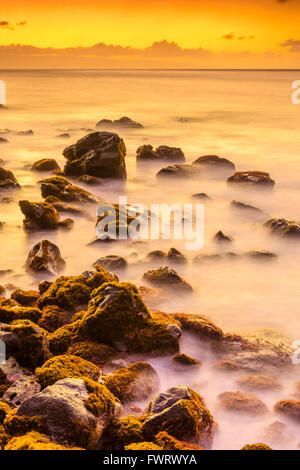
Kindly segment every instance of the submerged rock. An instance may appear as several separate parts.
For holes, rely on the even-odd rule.
[[[144,127],[143,125],[133,120],[128,117],[124,116],[117,120],[101,119],[96,125],[97,128],[123,128],[136,129],[140,129]]]
[[[207,194],[202,192],[203,193],[196,193],[191,196],[192,198],[202,200],[211,200],[211,199]]]
[[[214,235],[213,240],[219,243],[231,243],[233,240],[234,239],[230,236],[226,235],[221,231],[219,231]]]
[[[176,368],[182,369],[183,368],[199,367],[201,366],[201,362],[200,361],[182,353],[178,353],[173,356],[173,362]]]
[[[0,144],[4,143],[8,143],[8,140],[4,138],[0,137]]]
[[[146,439],[152,440],[159,432],[165,431],[173,437],[177,439],[199,444],[207,448],[211,448],[213,440],[215,427],[215,423],[212,416],[206,407],[203,398],[190,388],[183,386],[171,387],[163,393],[158,394],[150,403],[143,424],[142,431]]]
[[[47,198],[51,196],[55,197],[62,201],[70,202],[74,201],[79,203],[90,202],[94,203],[98,201],[97,198],[87,191],[79,187],[74,185],[67,179],[61,176],[55,176],[42,180],[41,185],[41,193],[44,198]]]
[[[277,259],[278,257],[279,256],[274,253],[266,250],[253,250],[246,253],[245,254],[248,258],[260,261],[268,261]]]
[[[218,156],[214,155],[206,155],[200,157],[193,162],[193,165],[200,165],[207,171],[211,171],[215,172],[217,171],[226,172],[230,174],[233,171],[235,171],[235,166],[232,162],[225,158],[222,158]]]
[[[50,204],[46,202],[39,202],[37,203],[26,200],[20,200],[19,203],[20,208],[25,217],[23,221],[24,231],[54,230],[60,228],[60,227],[68,229],[72,227],[73,223],[73,220],[68,218],[61,221],[60,222],[57,210]]]
[[[84,175],[80,177],[78,181],[79,181],[85,184],[98,186],[103,184],[103,182],[101,179],[94,176],[86,175]]]
[[[268,228],[269,228],[272,234],[278,235],[283,238],[293,238],[297,239],[300,238],[300,222],[298,221],[287,219],[270,219],[263,225]]]
[[[155,308],[159,306],[160,304],[169,300],[169,296],[167,292],[163,289],[159,288],[152,288],[145,286],[140,286],[138,289],[139,293],[147,306],[150,308]]]
[[[100,258],[92,265],[94,266],[98,265],[101,266],[107,270],[113,272],[123,270],[127,267],[127,261],[122,257],[114,255],[109,255],[102,258]]]
[[[231,200],[230,207],[239,211],[242,212],[254,214],[263,214],[263,211],[260,209],[250,205],[243,203],[239,201],[233,200],[232,202]]]
[[[196,178],[200,176],[201,174],[201,169],[195,165],[186,165],[183,164],[179,165],[172,165],[161,169],[157,174],[157,178],[183,178],[187,177],[192,178]]]
[[[25,265],[25,271],[37,273],[42,272],[53,274],[60,272],[64,268],[66,264],[64,260],[61,256],[60,249],[54,244],[48,240],[45,239],[38,242],[30,251],[27,258]]]
[[[79,140],[74,144],[68,147],[62,152],[67,161],[64,169],[65,175],[81,176],[85,174],[102,178],[107,178],[126,179],[126,169],[125,164],[126,148],[122,139],[116,134],[108,132],[94,132],[86,136]]]
[[[155,149],[150,145],[143,145],[137,149],[136,156],[137,162],[158,161],[162,160],[166,161],[175,162],[184,162],[185,160],[184,154],[180,148],[170,147],[164,145],[160,146]]]
[[[272,189],[275,184],[275,180],[271,179],[269,173],[264,172],[260,171],[245,171],[241,172],[236,172],[235,174],[228,178],[227,182],[231,184],[238,184],[247,186],[252,187],[257,187],[268,188]]]
[[[165,266],[157,269],[147,271],[143,276],[144,280],[157,287],[161,287],[183,293],[184,292],[189,293],[193,291],[193,289],[190,284],[189,284],[182,278],[179,275],[174,269],[167,267],[169,266]]]
[[[32,171],[47,172],[56,170],[60,170],[60,168],[55,159],[48,158],[44,158],[34,163],[31,168]]]
[[[170,249],[168,252],[167,257],[169,261],[170,262],[174,264],[186,264],[187,262],[187,260],[185,256],[175,248],[170,248]]]
[[[236,392],[224,392],[219,395],[218,398],[220,405],[223,409],[227,411],[234,412],[245,413],[253,416],[267,414],[268,410],[266,406],[263,402],[253,395],[244,393],[238,391]]]
[[[292,400],[281,400],[274,405],[274,411],[281,414],[286,417],[296,421],[296,422],[300,423],[300,401]]]
[[[179,322],[181,326],[184,331],[188,331],[194,334],[203,340],[217,341],[221,340],[224,336],[223,330],[216,325],[212,322],[207,319],[195,314],[181,313],[174,313],[169,315],[173,317]]]
[[[277,390],[281,388],[281,384],[274,376],[264,375],[250,375],[244,376],[239,378],[236,383],[240,387],[246,390],[253,391]]]
[[[0,167],[0,191],[3,187],[4,189],[9,188],[15,188],[20,187],[20,186],[16,179],[11,171],[4,169],[1,165]]]

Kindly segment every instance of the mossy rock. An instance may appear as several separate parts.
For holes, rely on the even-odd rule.
[[[4,450],[5,445],[7,444],[11,437],[6,433],[4,428],[1,424],[0,427],[0,450]]]
[[[255,444],[248,444],[242,447],[241,450],[255,450],[253,451],[262,450],[273,450],[272,448],[267,445],[263,443],[257,443]]]
[[[102,444],[101,448],[105,449],[124,450],[124,447],[132,443],[144,442],[144,437],[142,431],[142,419],[134,415],[130,415],[121,418],[112,420],[107,427],[103,434],[101,442]]]
[[[116,276],[107,272],[103,267],[98,267],[95,273],[86,273],[76,276],[61,276],[57,278],[47,290],[39,299],[37,303],[38,307],[42,309],[48,305],[56,305],[62,309],[74,311],[79,307],[87,305],[90,299],[90,295],[94,289],[100,286],[104,283],[116,280]]]
[[[4,169],[0,164],[0,187],[3,188],[16,188],[20,187],[20,186],[15,177],[13,173],[9,170]]]
[[[70,219],[66,219],[62,221],[59,220],[59,216],[57,210],[50,204],[46,202],[31,202],[27,200],[20,200],[19,203],[20,208],[25,217],[23,223],[24,231],[54,230],[60,227],[69,228],[73,225],[73,221]]]
[[[32,290],[24,291],[26,290],[16,289],[11,295],[11,299],[15,300],[17,302],[21,305],[25,307],[34,307],[40,295],[41,294],[37,291]]]
[[[99,344],[92,342],[87,341],[85,342],[77,342],[70,345],[66,353],[70,355],[78,356],[90,362],[99,366],[103,365],[117,355],[117,352],[112,348],[104,344]]]
[[[11,412],[12,411],[9,405],[1,401],[0,402],[0,425],[2,425],[5,419]]]
[[[26,367],[32,370],[41,365],[50,357],[49,345],[48,343],[47,332],[29,320],[15,320],[9,325],[2,325],[1,330],[8,333],[12,333],[7,343],[5,336],[3,339],[6,343],[7,349],[7,354],[13,356],[21,366]]]
[[[32,165],[31,170],[34,171],[43,172],[47,172],[56,170],[60,170],[60,168],[55,159],[48,158],[44,158],[37,161]]]
[[[84,382],[89,395],[85,402],[86,407],[94,416],[99,417],[104,414],[114,414],[117,409],[121,410],[121,406],[119,406],[119,401],[107,388],[107,387],[86,377],[85,376]]]
[[[191,293],[193,290],[190,284],[189,284],[173,269],[167,266],[165,266],[152,270],[147,271],[143,276],[143,279],[155,287],[159,287],[168,289],[176,292],[183,293]]]
[[[22,319],[31,321],[35,323],[39,321],[42,316],[42,312],[40,309],[32,307],[8,307],[0,306],[0,322],[8,324],[16,320],[20,320]]]
[[[173,364],[174,362],[175,366],[192,367],[199,367],[201,366],[201,362],[200,361],[189,356],[185,354],[181,353],[178,353],[173,356]]]
[[[7,416],[4,422],[4,427],[6,432],[11,436],[21,436],[29,432],[34,431],[38,432],[45,433],[49,432],[48,426],[43,416],[21,416],[17,415],[13,412]]]
[[[162,431],[155,436],[155,442],[165,450],[205,450],[201,447],[195,444],[184,442],[174,438],[166,432]]]
[[[122,402],[129,401],[137,401],[146,399],[152,396],[157,391],[159,384],[159,378],[156,372],[150,364],[143,362],[139,362],[118,370],[102,378],[104,385]]]
[[[5,450],[16,451],[25,451],[27,450],[32,451],[36,450],[38,451],[43,450],[52,451],[65,450],[85,450],[77,447],[68,447],[64,446],[51,442],[49,437],[40,433],[32,431],[22,436],[12,438],[5,447]]]
[[[163,448],[157,445],[152,442],[148,442],[146,441],[144,442],[138,443],[134,443],[129,445],[125,447],[125,450],[131,451],[135,451],[142,450],[142,451],[147,450],[152,451],[152,450],[156,451],[163,450]]]
[[[36,369],[35,374],[42,388],[52,385],[59,380],[69,377],[87,377],[97,381],[101,373],[99,367],[77,356],[67,355],[53,357],[45,362],[42,367]]]
[[[61,201],[70,202],[74,201],[81,203],[91,202],[93,203],[97,202],[97,198],[87,191],[79,187],[74,185],[67,179],[62,176],[54,176],[49,178],[42,180],[41,185],[41,191],[43,198],[54,197]]]
[[[202,317],[194,314],[180,313],[175,313],[171,315],[180,323],[183,330],[191,332],[197,336],[201,339],[205,340],[217,341],[223,338],[224,334],[222,330],[219,327],[209,320]]]
[[[69,323],[72,319],[72,313],[54,305],[49,305],[42,310],[42,315],[38,322],[38,325],[47,331],[51,333],[55,331],[59,328]]]

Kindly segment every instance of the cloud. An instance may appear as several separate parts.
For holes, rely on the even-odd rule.
[[[222,39],[231,40],[235,38],[235,33],[233,32],[231,33],[227,33],[229,34],[222,35]]]
[[[300,40],[291,38],[279,44],[279,46],[287,48],[289,52],[299,52],[300,50]]]
[[[254,35],[250,35],[246,36],[247,35],[241,35],[237,37],[236,38],[236,34],[233,32],[226,34],[220,37],[223,39],[227,40],[231,40],[235,39],[239,40],[254,39],[255,37]]]
[[[27,21],[20,21],[22,22],[17,22],[16,25],[17,26],[23,27],[24,26],[27,24]]]
[[[0,28],[12,30],[16,29],[14,28],[17,27],[22,27],[26,25],[27,23],[27,21],[23,21],[17,22],[15,24],[5,20],[0,20]]]

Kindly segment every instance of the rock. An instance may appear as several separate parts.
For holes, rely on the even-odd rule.
[[[107,282],[97,289],[93,290],[87,313],[71,324],[57,330],[50,338],[50,344],[53,352],[62,354],[74,341],[90,341],[107,345],[121,351],[144,353],[156,353],[165,354],[177,352],[179,348],[178,339],[170,329],[170,325],[179,325],[175,320],[168,319],[156,313],[150,314],[137,289],[133,284],[127,283]]]
[[[176,248],[170,248],[169,253],[168,251],[167,257],[169,261],[170,262],[174,264],[186,264],[187,262],[187,260],[183,254],[179,252]]]
[[[193,194],[192,197],[193,198],[203,200],[211,200],[211,198],[205,193],[195,193],[197,194]]]
[[[182,353],[178,353],[173,356],[173,362],[176,368],[182,369],[187,368],[196,368],[201,366],[201,362],[200,361]]]
[[[222,360],[224,361],[217,361],[217,362],[213,364],[213,369],[223,373],[232,372],[236,372],[239,370],[239,366],[235,363],[230,361],[226,361]]]
[[[104,450],[108,448],[114,450],[124,450],[124,447],[129,445],[132,443],[141,443],[145,440],[142,431],[142,422],[141,418],[133,415],[128,415],[130,416],[125,416],[119,419],[112,420],[104,432],[101,441],[101,450]]]
[[[235,171],[235,166],[232,162],[225,158],[222,158],[218,156],[214,155],[206,155],[200,157],[193,162],[193,165],[199,165],[205,170],[210,172],[214,172],[219,171],[223,173],[232,173],[232,171]]]
[[[100,258],[92,265],[94,266],[98,265],[109,271],[116,272],[124,270],[127,266],[127,262],[123,257],[114,255],[109,255],[102,258]]]
[[[241,450],[247,450],[254,451],[263,450],[263,451],[270,450],[274,450],[267,445],[263,443],[257,443],[255,444],[248,444],[242,447]]]
[[[64,139],[69,138],[72,136],[68,133],[62,133],[56,136],[58,138]]]
[[[23,319],[30,320],[34,322],[38,322],[42,315],[42,312],[37,308],[31,307],[27,307],[19,306],[19,304],[11,306],[6,306],[2,304],[0,307],[0,322],[8,324],[16,320]]]
[[[90,362],[99,366],[103,366],[106,363],[114,358],[118,353],[112,348],[104,344],[98,344],[94,342],[84,341],[86,342],[77,342],[70,345],[66,353],[66,354],[78,356]]]
[[[192,178],[196,178],[200,176],[201,174],[201,169],[198,168],[197,165],[186,165],[182,164],[180,165],[171,165],[161,169],[157,174],[157,178],[187,178],[185,177]]]
[[[270,229],[271,233],[280,236],[280,237],[289,239],[290,238],[298,239],[300,236],[300,222],[298,221],[291,220],[287,219],[270,219],[263,225],[266,227]]]
[[[8,387],[18,379],[21,377],[25,377],[26,379],[32,377],[32,375],[30,371],[20,366],[16,360],[12,356],[6,358],[6,362],[0,365],[0,374],[2,378],[0,382],[4,383],[9,384]],[[0,335],[3,341],[8,339],[9,336],[14,336],[9,333],[3,331]]]
[[[300,423],[300,401],[292,400],[282,400],[277,402],[274,406],[274,411],[278,413],[299,423]]]
[[[88,175],[84,175],[79,178],[79,181],[85,184],[92,185],[102,185],[103,183],[103,181],[99,178],[92,176]]]
[[[166,253],[161,250],[153,250],[146,255],[145,260],[146,262],[151,263],[156,262],[160,263],[161,261],[166,259]]]
[[[168,294],[164,289],[158,288],[152,288],[145,286],[140,286],[138,289],[139,293],[141,296],[146,305],[150,307],[151,308],[156,308],[162,303],[166,302],[169,298]]]
[[[33,307],[35,306],[37,301],[40,296],[40,292],[31,290],[29,291],[25,291],[20,289],[16,289],[11,295],[11,299],[15,300],[19,304],[25,307]]]
[[[253,250],[246,253],[244,255],[251,259],[261,261],[273,261],[278,258],[278,254],[277,256],[275,253],[265,250]]]
[[[137,149],[136,156],[137,163],[138,162],[159,161],[164,160],[162,161],[177,162],[184,162],[185,160],[184,154],[180,148],[170,147],[164,145],[158,147],[154,150],[151,145],[143,145]]]
[[[33,431],[27,433],[24,435],[15,437],[9,440],[4,450],[9,451],[51,451],[74,450],[85,450],[78,447],[72,447],[72,448],[53,443],[46,435]]]
[[[71,322],[72,321],[73,313],[67,311],[60,308],[55,305],[49,305],[42,310],[42,315],[36,324],[48,332],[52,333],[59,328]]]
[[[32,397],[41,391],[41,385],[37,382],[33,376],[28,377],[24,376],[18,378],[6,391],[3,396],[3,400],[13,407],[17,407],[21,405],[24,401]]]
[[[47,361],[40,367],[35,370],[35,374],[39,383],[41,384],[42,388],[47,387],[62,379],[67,378],[86,377],[96,381],[99,379],[101,372],[99,367],[84,359],[78,356],[68,355],[63,355],[59,356],[55,356]]]
[[[266,406],[263,402],[253,395],[243,393],[238,391],[236,392],[224,392],[219,395],[218,398],[220,405],[225,411],[244,413],[253,416],[267,414],[268,410]]]
[[[158,375],[154,369],[150,364],[143,362],[137,362],[125,368],[122,368],[102,378],[102,382],[111,392],[115,396],[122,402],[135,401],[139,401],[147,399],[153,396],[153,394],[157,392],[159,385],[159,379]]]
[[[174,313],[170,315],[175,318],[179,322],[181,326],[184,331],[189,331],[203,340],[218,341],[222,339],[224,335],[223,331],[217,326],[213,323],[207,319],[195,314],[179,313]]]
[[[169,435],[168,433],[164,432],[159,432],[155,437],[155,442],[162,447],[163,450],[179,450],[177,451],[184,450],[204,450],[204,448],[191,443],[180,441]]]
[[[38,286],[40,294],[42,295],[43,294],[48,290],[53,283],[52,281],[44,280],[45,281],[41,281]]]
[[[8,143],[8,140],[4,138],[0,137],[0,144],[3,143]]]
[[[256,187],[267,188],[272,189],[275,184],[275,181],[271,179],[269,173],[258,171],[245,171],[243,172],[236,172],[235,174],[228,178],[227,182],[231,184],[238,184],[247,186],[252,187]]]
[[[52,196],[57,198],[61,201],[70,202],[76,201],[74,202],[84,203],[89,202],[94,203],[98,201],[97,198],[87,191],[79,187],[74,185],[68,180],[62,176],[55,176],[42,180],[41,185],[41,193],[44,199]]]
[[[201,264],[204,262],[212,262],[219,261],[222,259],[220,255],[218,254],[210,254],[212,255],[206,254],[208,255],[196,255],[193,260],[193,263],[197,264]]]
[[[20,186],[16,179],[11,171],[7,170],[5,170],[1,165],[0,168],[0,189],[12,188],[16,188],[20,187]]]
[[[163,448],[152,442],[149,442],[145,441],[140,443],[135,443],[125,446],[125,450],[128,451],[158,451],[163,450]]]
[[[126,169],[125,164],[126,148],[122,139],[116,134],[108,132],[95,132],[85,136],[74,144],[68,147],[62,152],[67,161],[64,169],[65,175],[81,176],[85,174],[92,176],[103,178],[107,178],[126,179]]]
[[[192,287],[182,278],[181,278],[177,272],[168,266],[164,266],[157,269],[147,271],[143,276],[143,279],[152,285],[158,287],[166,288],[167,289],[174,290],[181,293],[189,293],[193,291]]]
[[[254,214],[263,214],[263,211],[260,209],[250,205],[234,200],[230,202],[230,207],[239,211],[242,212]]]
[[[35,245],[31,249],[28,255],[25,265],[25,270],[28,272],[38,273],[43,272],[51,274],[55,274],[59,272],[64,269],[66,263],[65,262],[61,255],[60,249],[54,244],[48,240],[45,239],[40,241]]]
[[[212,416],[206,407],[202,397],[188,387],[183,386],[171,387],[163,393],[158,394],[150,403],[143,423],[142,431],[146,439],[152,440],[157,433],[165,431],[173,437],[177,439],[195,443],[207,448],[211,448],[214,436],[215,424]]]
[[[60,170],[60,168],[55,159],[48,158],[44,158],[34,163],[31,168],[32,171],[47,172],[56,170]]]
[[[233,238],[227,235],[225,235],[222,231],[218,231],[214,236],[213,238],[216,242],[221,243],[231,243],[233,240]]]
[[[121,412],[121,407],[117,399],[104,386],[85,378],[65,378],[48,387],[36,395],[23,402],[17,411],[16,416],[26,416],[30,417],[39,416],[43,418],[46,424],[48,429],[47,433],[53,441],[61,444],[78,445],[88,449],[92,449],[96,448],[103,431],[110,420]]]
[[[270,443],[273,445],[281,445],[288,442],[292,440],[293,437],[286,431],[287,425],[278,421],[276,421],[272,423],[265,429],[265,432],[263,438],[266,442]]]
[[[114,128],[118,129],[119,128],[124,129],[122,128],[135,129],[139,129],[143,128],[143,125],[127,117],[121,117],[120,119],[112,121],[112,120],[107,119],[103,119],[99,121],[96,125],[97,128]]]
[[[250,375],[244,376],[239,378],[236,382],[238,386],[246,390],[251,391],[258,391],[277,390],[281,388],[281,384],[274,376],[262,375]]]
[[[46,202],[41,202],[37,203],[26,200],[20,200],[19,203],[20,208],[25,217],[23,221],[24,231],[54,230],[60,228],[60,227],[69,229],[73,224],[72,219],[65,219],[60,222],[57,210],[50,204]]]

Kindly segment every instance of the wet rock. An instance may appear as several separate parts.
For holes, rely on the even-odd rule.
[[[102,366],[109,361],[111,361],[116,355],[117,357],[117,352],[112,348],[104,344],[98,344],[94,342],[86,341],[82,342],[77,342],[70,345],[66,353],[66,354],[78,356],[90,362],[99,366]]]
[[[237,210],[241,212],[255,214],[263,214],[263,211],[260,209],[250,205],[243,203],[239,201],[234,200],[230,202],[230,207]]]
[[[116,272],[124,270],[127,266],[127,262],[123,257],[115,255],[109,255],[102,258],[100,258],[92,265],[94,266],[98,265],[109,271]]]
[[[74,185],[68,180],[62,176],[55,176],[42,180],[41,187],[41,193],[43,198],[47,198],[51,196],[55,197],[61,201],[70,202],[75,202],[84,203],[89,202],[94,203],[98,201],[97,198],[87,191],[79,187]]]
[[[68,133],[62,133],[56,136],[57,138],[66,139],[71,137],[72,136]]]
[[[68,355],[62,355],[60,356],[55,356],[47,361],[40,367],[35,370],[35,374],[39,383],[41,384],[42,388],[47,387],[62,379],[67,378],[86,377],[96,381],[100,378],[101,372],[98,366],[78,356]]]
[[[210,172],[214,172],[219,171],[223,173],[232,173],[232,171],[235,171],[235,166],[232,162],[225,158],[222,158],[218,156],[214,155],[206,155],[200,157],[193,162],[193,165],[199,165],[205,170]]]
[[[56,170],[60,170],[60,168],[55,159],[48,158],[44,158],[34,163],[31,168],[32,171],[47,172]]]
[[[36,324],[48,332],[52,333],[61,327],[71,322],[72,321],[73,313],[67,311],[60,308],[55,305],[49,305],[42,310],[42,315]]]
[[[60,228],[64,228],[69,229],[73,224],[72,219],[65,219],[60,222],[57,210],[50,204],[46,202],[42,202],[36,203],[25,200],[21,200],[19,203],[20,208],[25,217],[23,221],[24,231],[54,230]]]
[[[256,187],[267,188],[272,189],[276,182],[270,177],[269,173],[258,171],[245,171],[243,172],[236,172],[235,174],[228,178],[227,182],[230,184],[235,184],[242,185],[250,187]]]
[[[206,407],[203,398],[191,389],[184,386],[171,387],[163,393],[159,394],[150,402],[143,425],[142,430],[146,439],[152,440],[157,433],[165,431],[173,437],[180,440],[196,443],[210,449],[213,441],[215,424],[212,416]]]
[[[274,376],[264,375],[250,375],[241,377],[236,381],[237,385],[243,389],[250,391],[259,391],[276,390],[280,390],[281,386],[280,382]]]
[[[186,165],[182,164],[180,165],[172,165],[161,169],[157,174],[157,178],[196,178],[200,176],[201,174],[201,169],[195,165]]]
[[[224,392],[219,395],[218,398],[220,405],[224,410],[231,412],[235,412],[244,413],[253,416],[261,415],[265,414],[269,411],[266,406],[263,402],[253,395],[243,393],[238,391],[236,392]]]
[[[126,179],[126,169],[125,164],[126,148],[122,139],[116,134],[108,132],[94,132],[84,137],[64,150],[63,154],[67,161],[64,169],[65,175],[81,176],[85,174],[92,176],[103,178],[107,178]]]
[[[41,295],[45,293],[53,283],[52,281],[44,280],[45,281],[41,281],[38,286],[39,290],[39,291]]]
[[[205,193],[196,193],[192,195],[192,198],[202,200],[211,200],[211,198]]]
[[[8,140],[4,138],[0,137],[0,144],[4,143],[8,143]]]
[[[253,250],[246,253],[245,254],[248,258],[259,261],[268,261],[277,259],[278,257],[279,256],[274,253],[266,250]]]
[[[27,307],[19,306],[19,304],[10,306],[2,304],[0,307],[0,322],[8,324],[16,320],[30,320],[34,322],[38,322],[42,315],[42,312],[38,308],[32,307]]]
[[[289,239],[290,238],[294,239],[293,238],[297,239],[300,238],[300,222],[288,219],[271,219],[265,223],[264,226],[268,228],[272,234],[274,234],[280,236],[280,237]]]
[[[189,293],[193,291],[192,287],[182,278],[179,275],[174,269],[167,267],[169,266],[165,266],[157,269],[147,271],[143,276],[143,279],[154,286],[168,289],[183,293]]]
[[[17,411],[16,416],[26,416],[30,417],[39,416],[43,418],[48,430],[47,434],[57,443],[73,445],[78,445],[88,449],[94,449],[97,445],[106,426],[110,420],[121,412],[121,406],[116,398],[104,386],[90,380],[83,378],[67,378],[59,381],[43,390],[43,391],[23,402]]]
[[[162,161],[177,162],[184,162],[185,160],[184,154],[180,148],[170,147],[164,145],[160,146],[155,149],[150,145],[143,145],[137,149],[136,158],[137,162],[159,161],[164,160]]]
[[[66,263],[61,256],[59,248],[54,244],[48,240],[45,239],[38,242],[30,251],[27,258],[25,265],[25,270],[29,272],[38,273],[43,272],[53,274],[60,272],[64,268]]]
[[[241,450],[247,450],[254,451],[263,450],[263,451],[270,450],[274,450],[267,445],[263,443],[257,443],[255,444],[248,444],[242,447]]]
[[[37,291],[32,291],[34,290],[25,291],[20,289],[16,289],[11,295],[11,299],[15,300],[19,304],[26,307],[33,307],[35,306],[37,301],[41,294]]]
[[[231,243],[233,240],[234,239],[230,236],[226,235],[221,231],[219,231],[214,235],[213,240],[219,243]]]
[[[79,178],[79,181],[85,184],[98,186],[103,184],[103,181],[99,178],[92,176],[88,175],[84,175]]]
[[[108,375],[101,379],[102,382],[111,392],[115,396],[122,402],[133,401],[138,401],[147,399],[153,396],[153,394],[157,392],[159,385],[159,379],[158,375],[154,369],[150,364],[143,362],[139,362],[124,368],[122,368]]]
[[[32,397],[40,392],[41,388],[40,384],[35,380],[34,376],[24,376],[18,378],[14,382],[6,391],[3,396],[3,400],[11,406],[16,407],[20,406],[22,402]]]
[[[239,366],[235,363],[231,361],[227,361],[223,360],[224,361],[217,361],[217,362],[213,364],[213,369],[218,371],[221,372],[227,373],[228,372],[236,372],[239,370]]]
[[[274,411],[278,413],[299,423],[300,423],[300,401],[292,400],[281,400],[274,405]]]
[[[182,353],[178,353],[173,356],[173,363],[175,367],[175,368],[179,369],[192,368],[196,368],[201,366],[201,362],[200,361]]]
[[[16,179],[11,171],[4,169],[1,165],[0,167],[0,189],[13,188],[15,188],[20,187],[20,186]]]
[[[195,314],[179,313],[171,314],[180,324],[184,331],[188,331],[194,334],[203,340],[217,341],[221,340],[224,336],[223,330],[216,325],[212,322],[207,319]]]
[[[169,261],[170,262],[174,264],[186,264],[187,262],[187,260],[185,256],[175,248],[170,248],[169,253],[168,251],[167,257]]]
[[[125,129],[123,128],[134,129],[141,129],[145,126],[133,120],[128,117],[121,117],[120,119],[112,121],[112,120],[107,119],[103,119],[99,121],[96,125],[97,128],[112,128],[119,129],[117,128]]]

